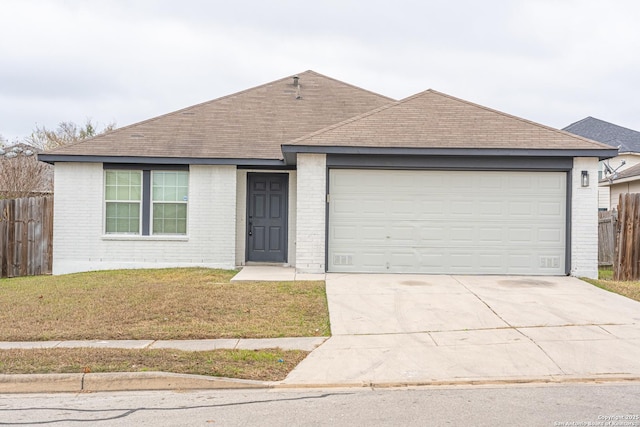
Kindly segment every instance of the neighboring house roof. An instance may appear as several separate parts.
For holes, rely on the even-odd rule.
[[[620,180],[626,178],[634,177],[640,175],[640,164],[633,166],[618,173],[617,174],[616,180]]]
[[[51,193],[53,189],[54,170],[52,165],[37,162],[36,155],[43,150],[24,143],[17,143],[9,146],[0,145],[0,175],[3,179],[0,180],[0,193],[13,193],[27,191],[33,194],[38,193]],[[13,166],[13,172],[3,171],[4,166]],[[21,179],[30,176],[35,180],[28,179],[25,182]],[[26,168],[23,172],[19,172],[19,168]],[[6,178],[10,182],[3,182]],[[26,159],[27,163],[20,162]],[[14,165],[10,162],[19,162]],[[30,166],[30,162],[35,162]]]
[[[43,151],[40,149],[24,143],[16,143],[11,145],[6,145],[0,144],[0,156],[3,156],[7,158],[11,158],[20,155],[28,157]]]
[[[640,176],[640,164],[628,168],[620,172],[616,172],[614,178],[604,178],[599,182],[605,186],[607,186],[627,182],[634,181],[638,180]]]
[[[256,87],[112,131],[93,138],[52,150],[39,157],[46,161],[56,160],[56,156],[111,156],[134,157],[251,159],[282,159],[281,144],[394,101],[389,98],[322,75],[312,70],[298,74],[298,85],[293,84],[296,79],[288,77]]]
[[[565,131],[607,144],[613,147],[619,147],[619,153],[640,153],[640,132],[620,126],[592,117],[587,117],[564,128]]]
[[[516,117],[469,102],[432,90],[428,90],[408,98],[347,120],[291,142],[286,148],[287,151],[299,151],[294,147],[303,146],[389,148],[472,150],[476,149],[519,150],[526,150],[530,153],[534,150],[605,150],[612,155],[611,147],[607,145]]]

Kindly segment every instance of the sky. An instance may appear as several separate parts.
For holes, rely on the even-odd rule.
[[[362,0],[285,1],[281,0],[106,0],[0,0],[0,134],[11,143],[29,135],[37,125],[52,129],[64,120],[81,124],[90,119],[100,127],[113,122],[120,127],[276,80],[311,70],[399,100],[429,88],[558,129],[589,116],[640,131],[640,2],[634,0],[396,0],[392,1]]]

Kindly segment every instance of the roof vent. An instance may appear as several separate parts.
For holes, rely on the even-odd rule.
[[[299,78],[297,75],[293,77],[293,85],[296,89],[296,99],[300,99],[302,98],[301,93],[301,87],[299,83]]]

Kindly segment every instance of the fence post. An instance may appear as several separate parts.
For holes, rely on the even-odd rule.
[[[618,223],[616,229],[617,241],[614,260],[614,280],[636,280],[640,279],[640,194],[633,193],[633,194],[626,193],[619,196],[618,215]]]

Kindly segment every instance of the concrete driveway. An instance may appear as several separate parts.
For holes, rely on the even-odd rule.
[[[600,289],[573,277],[538,277],[329,274],[325,278],[333,336],[308,356],[283,382],[291,384],[414,384],[448,382],[527,380],[556,381],[566,379],[609,378],[640,378],[640,303]]]

